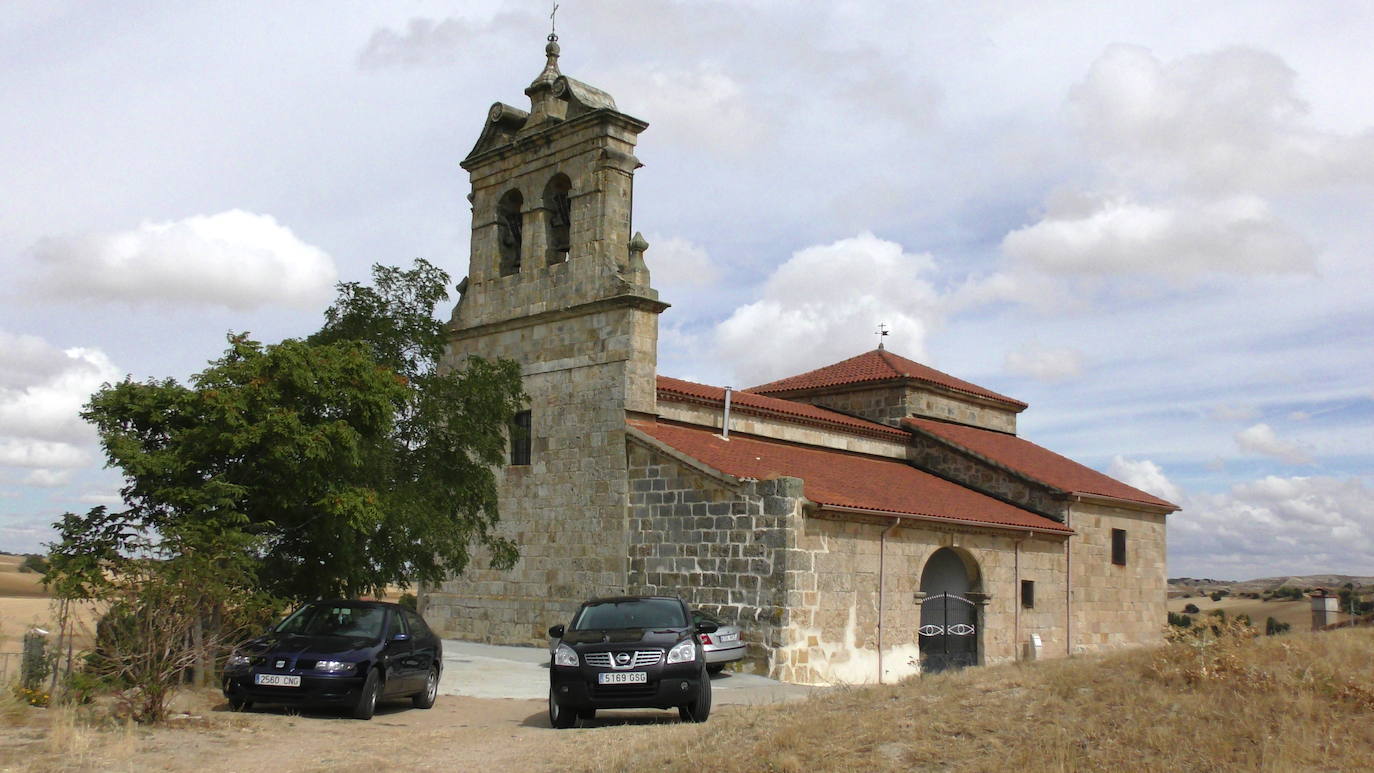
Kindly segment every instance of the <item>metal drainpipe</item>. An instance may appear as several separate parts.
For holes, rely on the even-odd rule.
[[[1073,535],[1069,535],[1065,540],[1065,553],[1066,575],[1065,581],[1066,591],[1066,626],[1065,630],[1066,648],[1066,655],[1073,655],[1072,618],[1073,611],[1072,606],[1072,569],[1071,548]],[[1071,519],[1070,510],[1066,508],[1065,515],[1065,526],[1071,529]]]
[[[723,438],[728,438],[729,434],[729,424],[732,394],[732,389],[729,385],[724,388],[724,403],[722,432],[721,434]]]
[[[883,656],[884,640],[884,611],[885,581],[885,545],[886,539],[900,524],[900,519],[894,518],[891,524],[880,533],[879,595],[878,600],[878,683],[884,684]]]
[[[1020,610],[1022,606],[1021,591],[1020,558],[1022,541],[1024,541],[1024,536],[1018,536],[1014,542],[1014,572],[1015,578],[1012,598],[1014,606],[1014,659],[1021,660],[1021,614]]]

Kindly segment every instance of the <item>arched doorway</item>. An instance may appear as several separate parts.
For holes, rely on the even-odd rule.
[[[977,564],[960,551],[946,547],[933,552],[922,571],[920,589],[922,593],[919,644],[922,672],[937,672],[978,664],[978,642],[981,632],[977,605],[970,597],[979,580]]]

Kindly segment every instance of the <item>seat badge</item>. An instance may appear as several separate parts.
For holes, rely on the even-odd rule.
[[[278,659],[275,663],[275,668],[286,668],[286,660],[282,659]]]

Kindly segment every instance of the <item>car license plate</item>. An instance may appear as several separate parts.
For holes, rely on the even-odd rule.
[[[603,672],[598,674],[598,683],[603,685],[614,684],[647,684],[647,673],[642,671],[630,671],[628,672]]]
[[[296,675],[255,674],[255,683],[258,685],[292,687],[299,687],[301,683],[301,677]]]
[[[740,638],[738,633],[727,633],[720,636],[721,641],[736,641]]]

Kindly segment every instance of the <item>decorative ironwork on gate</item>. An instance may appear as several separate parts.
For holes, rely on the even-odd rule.
[[[938,593],[926,597],[922,602],[922,623],[918,629],[921,642],[923,670],[932,672],[972,665],[976,662],[976,604],[968,599],[951,593]]]

